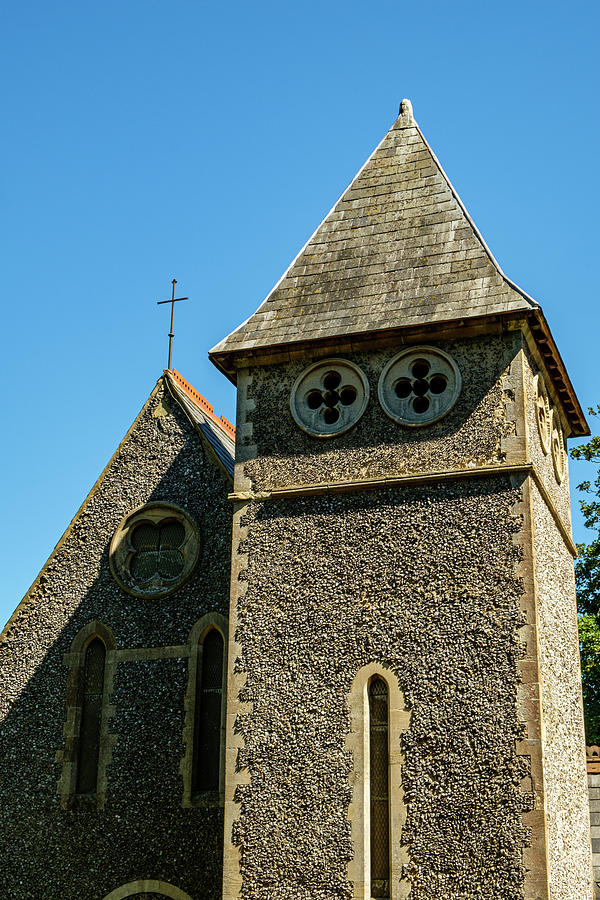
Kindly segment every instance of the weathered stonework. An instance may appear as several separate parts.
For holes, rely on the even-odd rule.
[[[153,900],[373,900],[591,900],[592,887],[566,457],[561,436],[587,434],[587,424],[540,307],[501,272],[403,101],[396,123],[257,312],[212,350],[212,359],[239,387],[234,469],[234,429],[178,372],[166,372],[0,639],[0,831],[7,837],[0,853],[0,883],[11,900]],[[412,369],[424,349],[444,368],[431,383]],[[339,380],[329,378],[319,363],[336,358]],[[536,420],[543,383],[544,422]]]
[[[412,713],[410,730],[404,736],[403,784],[409,813],[402,840],[410,844],[409,874],[413,897],[522,897],[522,850],[528,839],[520,817],[530,801],[520,790],[521,779],[528,773],[527,760],[516,755],[516,741],[523,735],[516,708],[522,585],[518,573],[520,551],[511,538],[520,525],[512,510],[520,498],[519,488],[507,479],[403,491],[252,504],[243,519],[249,535],[240,548],[248,557],[241,575],[246,590],[239,599],[237,639],[242,649],[235,669],[247,679],[241,697],[252,709],[236,723],[244,742],[238,753],[238,766],[248,774],[250,784],[237,786],[233,842],[241,845],[242,898],[351,897],[347,868],[354,851],[348,821],[351,761],[344,741],[349,732],[348,698],[354,677],[361,668],[375,661],[395,674]]]
[[[159,896],[217,899],[221,894],[222,810],[219,804],[182,808],[183,786],[180,768],[184,752],[184,700],[188,684],[189,635],[193,625],[208,612],[227,617],[231,516],[227,500],[228,476],[162,381],[3,634],[0,650],[1,715],[0,742],[0,832],[5,838],[0,856],[0,882],[13,900],[79,900],[86,896],[100,899],[135,881],[170,885],[175,892]],[[111,629],[117,647],[108,647],[107,662],[113,674],[107,729],[110,746],[101,808],[69,808],[70,787],[62,779],[69,724],[66,718],[69,662],[74,636],[96,619]],[[200,559],[186,584],[162,599],[140,599],[122,591],[111,575],[108,564],[108,545],[123,514],[152,499],[173,502],[185,509],[197,524],[201,539]]]
[[[535,539],[534,543],[536,588],[538,612],[538,635],[541,684],[542,741],[550,882],[550,897],[555,900],[589,900],[592,888],[589,849],[589,822],[586,784],[585,751],[574,577],[572,558],[537,488],[532,486],[532,499]]]
[[[317,441],[297,427],[289,411],[289,395],[293,382],[306,364],[299,362],[288,366],[256,367],[250,371],[249,396],[253,403],[252,410],[245,411],[246,431],[238,436],[238,443],[249,444],[248,455],[256,456],[243,464],[244,488],[262,491],[286,486],[461,468],[500,462],[507,456],[502,441],[514,434],[516,425],[505,414],[509,398],[504,381],[521,340],[518,332],[509,332],[504,335],[468,341],[437,340],[436,345],[451,355],[463,375],[463,388],[454,407],[443,419],[422,429],[409,429],[394,422],[384,413],[377,399],[378,380],[385,366],[398,350],[391,348],[376,353],[348,354],[348,358],[360,366],[369,379],[371,398],[365,413],[352,431],[328,441]]]
[[[535,411],[536,391],[535,376],[539,375],[546,383],[549,377],[533,357],[531,352],[527,347],[524,354],[524,383],[527,402],[527,429],[528,451],[543,484],[551,498],[567,529],[571,529],[571,517],[568,466],[563,481],[559,484],[555,476],[551,452],[545,453],[540,439]],[[549,396],[550,408],[556,409],[556,400]]]
[[[402,788],[406,806],[401,842],[407,860],[402,877],[414,898],[518,897],[524,900],[582,900],[591,896],[580,708],[568,725],[551,725],[571,697],[555,695],[554,681],[568,669],[571,689],[578,691],[572,564],[567,478],[558,485],[551,460],[541,449],[535,416],[535,387],[527,331],[512,329],[451,340],[442,333],[427,342],[450,354],[460,368],[463,386],[455,406],[441,420],[419,430],[393,423],[376,400],[377,378],[398,349],[392,345],[346,354],[369,378],[371,399],[360,421],[348,432],[328,441],[311,438],[286,415],[288,393],[307,360],[254,366],[239,372],[238,420],[241,425],[236,465],[232,610],[233,637],[226,826],[224,898],[363,897],[364,868],[360,860],[364,831],[350,787],[357,782],[348,703],[352,681],[369,664],[385,667],[398,679],[412,722],[393,751],[402,755]],[[559,661],[551,655],[558,636],[547,615],[548,594],[565,588],[548,560],[541,575],[535,549],[548,533],[545,551],[557,546],[572,581],[563,603],[571,618],[561,628],[576,656]],[[496,726],[495,771],[489,769],[486,714]],[[451,720],[459,682],[472,715]],[[330,763],[325,822],[318,823],[325,766],[320,754]],[[570,734],[566,778],[559,762],[561,734]],[[559,847],[572,851],[568,868],[561,864]],[[495,658],[511,667],[495,678]],[[301,871],[299,852],[315,866]],[[488,690],[486,705],[475,700],[476,693]],[[451,670],[455,659],[462,662],[460,677]],[[391,896],[405,896],[399,880]],[[314,359],[335,354],[325,346]]]

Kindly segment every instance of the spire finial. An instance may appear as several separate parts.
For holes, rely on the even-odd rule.
[[[412,104],[410,100],[405,98],[401,100],[398,117],[402,120],[400,124],[406,126],[413,125],[414,123]]]

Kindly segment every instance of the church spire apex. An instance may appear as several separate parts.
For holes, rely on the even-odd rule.
[[[408,99],[405,98],[401,100],[399,109],[398,118],[402,120],[400,123],[401,127],[407,127],[415,124],[413,113],[412,102]]]

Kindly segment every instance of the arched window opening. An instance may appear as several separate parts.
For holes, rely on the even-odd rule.
[[[182,890],[168,883],[153,879],[140,879],[122,886],[112,891],[104,897],[104,900],[154,900],[154,898],[171,898],[171,900],[191,900],[190,896]]]
[[[97,790],[103,696],[106,648],[100,637],[95,637],[88,645],[85,654],[81,700],[81,719],[77,765],[76,794],[95,794]]]
[[[383,679],[376,676],[370,682],[368,691],[369,707],[369,724],[370,820],[371,897],[380,900],[389,900],[390,896],[390,790],[389,767],[389,690]]]
[[[223,687],[223,668],[224,642],[220,631],[211,627],[198,649],[198,657],[196,673],[196,704],[194,720],[194,743],[192,777],[192,795],[209,792],[218,792],[220,784],[221,742]]]

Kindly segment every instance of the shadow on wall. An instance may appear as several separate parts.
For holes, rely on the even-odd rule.
[[[133,499],[131,509],[145,501],[164,500],[180,504],[196,519],[201,535],[201,556],[187,583],[161,600],[136,599],[119,588],[108,571],[108,543],[124,511],[103,498],[107,475],[6,630],[1,648],[0,675],[6,712],[0,727],[0,831],[7,837],[0,858],[0,880],[14,900],[30,900],[34,895],[51,900],[97,900],[146,894],[196,900],[217,900],[221,894],[223,816],[218,803],[182,808],[183,781],[179,770],[183,756],[184,703],[188,680],[187,642],[192,625],[208,611],[227,615],[231,521],[225,477],[204,459],[203,470],[211,469],[200,490],[194,490],[186,474],[190,454],[182,450],[148,496]],[[65,729],[69,653],[77,633],[96,620],[111,631],[119,651],[141,648],[175,648],[152,659],[123,654],[116,664],[110,702],[114,712],[105,729],[112,748],[108,752],[106,803],[99,809],[94,798],[73,808],[62,808],[58,787],[66,744]],[[107,667],[116,652],[107,647]],[[113,892],[122,891],[136,884],[133,894]]]

